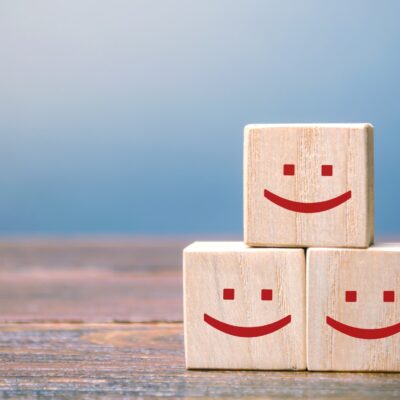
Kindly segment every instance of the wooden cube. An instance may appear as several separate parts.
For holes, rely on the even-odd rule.
[[[244,239],[249,246],[288,247],[347,247],[366,248],[373,240],[373,127],[368,124],[289,124],[285,125],[249,125],[245,127],[244,162]]]
[[[307,249],[307,329],[308,369],[316,371],[400,371],[400,280],[400,244],[374,246],[368,249]]]
[[[239,242],[197,242],[184,249],[184,321],[186,366],[190,369],[255,369],[278,370],[287,369],[300,370],[306,368],[305,329],[305,257],[303,249],[272,249],[250,248]]]

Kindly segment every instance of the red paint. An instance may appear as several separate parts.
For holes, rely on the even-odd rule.
[[[289,176],[293,176],[295,173],[295,165],[293,164],[284,164],[283,169],[283,174]]]
[[[230,288],[227,288],[223,290],[223,299],[226,300],[234,300],[234,289]]]
[[[344,324],[328,316],[326,318],[326,323],[334,329],[342,333],[355,338],[364,339],[379,339],[388,337],[396,334],[400,332],[400,323],[395,324],[387,327],[381,328],[369,329],[363,328],[359,328]]]
[[[216,319],[212,317],[207,314],[204,314],[204,321],[211,326],[216,329],[222,332],[233,336],[242,337],[257,337],[266,335],[274,332],[288,325],[291,321],[291,314],[273,323],[260,326],[250,327],[245,327],[237,326],[225,323]]]
[[[395,300],[395,292],[393,291],[384,291],[383,294],[383,301],[386,302],[394,302]]]
[[[273,296],[273,292],[272,289],[262,289],[261,292],[261,300],[268,300],[268,301],[272,300]]]
[[[286,199],[275,194],[265,189],[264,192],[264,197],[272,202],[277,205],[290,211],[298,212],[303,213],[314,213],[326,211],[336,207],[340,205],[350,199],[352,194],[351,191],[346,192],[339,196],[329,200],[318,202],[307,203],[294,201]]]
[[[321,175],[324,176],[332,176],[333,174],[333,166],[331,165],[322,165],[321,168]]]
[[[345,301],[348,302],[356,302],[357,300],[357,292],[355,291],[346,291],[345,294]]]

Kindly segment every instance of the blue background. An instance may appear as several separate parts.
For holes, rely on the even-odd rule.
[[[400,232],[399,145],[400,1],[170,1],[166,0],[120,1],[33,1],[3,0],[0,4],[0,230],[3,234],[55,233],[221,234],[242,232],[242,138],[244,125],[248,123],[301,122],[371,122],[375,125],[376,232],[389,235]]]

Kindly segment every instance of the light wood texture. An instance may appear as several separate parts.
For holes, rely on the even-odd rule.
[[[186,366],[195,369],[289,369],[300,370],[306,368],[305,333],[305,260],[304,251],[300,249],[270,249],[250,248],[241,243],[208,242],[206,243],[195,243],[184,250],[184,310],[185,332]],[[283,319],[292,319],[288,324],[270,333],[263,330],[260,336],[254,337],[250,329],[242,330],[251,337],[236,336],[238,331],[230,326],[222,331],[205,320],[205,315],[227,324],[242,327],[257,327],[272,324]],[[223,294],[225,288],[234,289],[234,300],[223,300]],[[261,294],[263,289],[272,290],[272,300],[262,300]]]
[[[185,369],[183,349],[182,323],[138,324],[60,324],[10,324],[0,325],[0,398],[76,399],[109,398],[191,398],[196,397],[297,399],[301,398],[316,399],[398,399],[400,395],[400,374],[329,373],[240,371],[189,371]]]
[[[368,339],[360,337],[360,332],[356,332],[357,337],[349,336],[348,329],[340,331],[328,324],[327,317],[352,327],[366,329],[384,328],[400,323],[400,244],[396,245],[374,246],[368,249],[308,249],[307,254],[307,310],[308,320],[307,325],[308,369],[322,371],[400,371],[400,332],[384,338]],[[384,302],[384,291],[395,291],[394,302]],[[356,291],[357,301],[353,302],[346,301],[346,291]],[[368,335],[378,333],[374,331]]]
[[[244,156],[244,239],[247,244],[254,246],[285,247],[347,247],[366,248],[373,240],[374,219],[373,200],[373,127],[368,124],[290,124],[288,125],[249,125],[245,127]],[[335,198],[351,191],[351,198],[333,208],[324,211],[307,213],[292,210],[281,206],[281,200],[274,202],[265,197],[265,190],[287,200],[303,203],[323,202]],[[322,176],[322,165],[333,165],[333,176]],[[294,175],[284,175],[283,170],[285,163],[294,165]]]

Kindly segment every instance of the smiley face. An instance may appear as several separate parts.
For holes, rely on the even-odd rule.
[[[188,368],[241,369],[305,369],[305,255],[303,249],[283,249],[249,248],[242,242],[197,242],[185,249],[184,254],[184,319],[186,364]]]
[[[375,245],[367,249],[308,249],[307,259],[308,365],[309,370],[377,371],[400,371],[400,307],[396,297],[400,286],[400,245]]]
[[[338,206],[351,199],[352,194],[351,189],[333,198],[326,200],[315,202],[303,202],[290,200],[280,196],[264,188],[264,197],[273,203],[287,210],[300,213],[316,213],[330,210]],[[283,164],[283,175],[288,176],[295,176],[295,164]],[[321,165],[321,176],[333,176],[333,166],[325,164],[326,165]]]
[[[221,321],[205,313],[204,316],[204,322],[218,330],[229,335],[240,337],[247,337],[245,338],[264,336],[283,328],[291,322],[291,315],[288,315],[274,322],[258,326],[247,327],[234,325]],[[272,301],[273,297],[273,293],[272,289],[261,289],[261,301]],[[235,289],[231,288],[227,288],[223,290],[223,300],[234,300],[235,294]]]
[[[245,127],[244,160],[244,230],[245,242],[250,246],[287,247],[368,247],[373,238],[373,127],[368,124],[300,124],[266,125],[249,125]]]
[[[361,328],[346,324],[335,319],[329,316],[326,317],[326,322],[329,326],[338,331],[344,334],[355,338],[362,339],[380,339],[388,337],[396,334],[400,332],[400,322],[389,326],[377,328]],[[391,290],[383,291],[383,302],[388,303],[393,303],[395,300],[395,291]],[[357,291],[351,290],[347,290],[345,293],[345,301],[353,303],[357,302]]]

